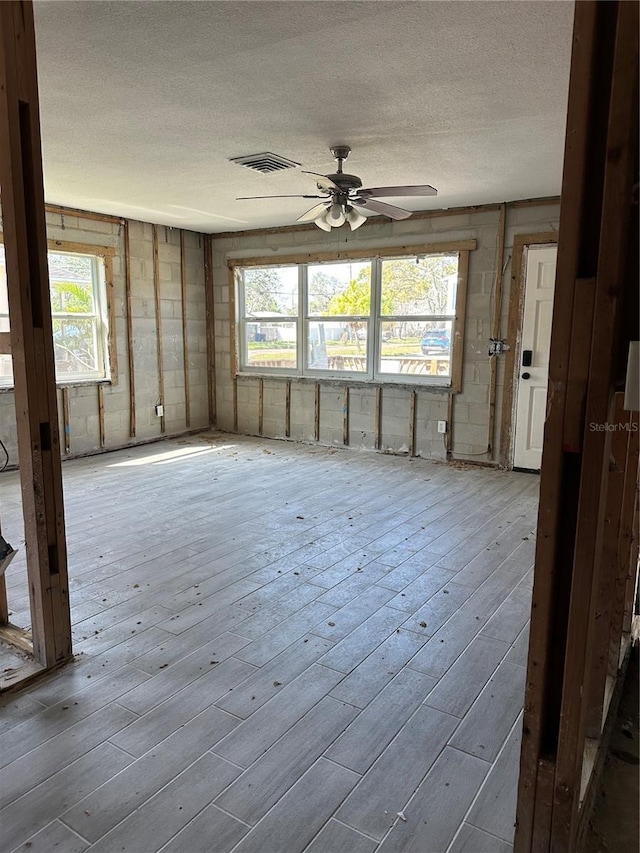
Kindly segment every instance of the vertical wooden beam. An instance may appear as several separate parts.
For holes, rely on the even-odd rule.
[[[285,392],[285,435],[288,439],[291,434],[291,382],[289,379],[286,383]]]
[[[131,265],[129,223],[126,219],[123,226],[124,246],[124,264],[127,341],[128,369],[130,422],[129,434],[132,439],[136,436],[136,418],[135,385],[134,348],[132,305]]]
[[[416,418],[417,397],[417,393],[415,390],[411,390],[410,395],[409,422],[409,441],[408,445],[409,449],[408,453],[409,457],[415,457],[415,440]]]
[[[63,496],[47,254],[33,11],[31,2],[0,2],[0,177],[14,377],[18,447],[34,652],[36,659],[46,668],[71,658],[71,634]]]
[[[463,348],[465,331],[467,291],[468,287],[469,250],[459,251],[458,284],[456,299],[456,314],[454,324],[454,337],[451,354],[452,361],[451,366],[451,392],[458,393],[462,390],[464,355]]]
[[[106,444],[105,423],[104,394],[104,386],[99,383],[97,387],[98,403],[99,433],[99,442],[100,448],[104,448]]]
[[[165,395],[164,382],[164,369],[163,348],[162,325],[161,298],[159,261],[158,232],[158,226],[154,224],[152,227],[153,247],[153,274],[155,306],[156,334],[157,363],[158,373],[158,399],[160,404],[164,407],[164,399]],[[164,413],[160,418],[160,429],[161,433],[165,433],[165,417]]]
[[[629,103],[637,104],[638,32],[638,6],[633,3],[619,3],[612,50],[613,58],[606,144],[602,212],[602,221],[608,226],[600,231],[592,338],[587,397],[573,571],[567,635],[565,676],[563,686],[552,826],[552,838],[569,846],[573,844],[579,801],[587,706],[585,685],[593,651],[593,614],[599,580],[611,433],[590,429],[590,424],[606,423],[609,409],[619,318],[618,305],[625,280],[633,173],[637,151],[637,125],[630,118]]]
[[[320,406],[321,400],[321,387],[319,383],[315,383],[314,411],[314,437],[316,442],[320,442],[320,420],[321,410]]]
[[[450,392],[447,397],[447,432],[445,436],[445,449],[447,460],[451,457],[453,446],[454,416],[454,395]]]
[[[116,313],[116,308],[114,292],[113,269],[113,259],[111,254],[105,254],[103,258],[105,270],[105,279],[108,325],[108,347],[109,377],[111,382],[115,384],[118,380],[117,332]]]
[[[349,444],[349,387],[345,386],[343,390],[343,444],[348,447]]]
[[[188,430],[191,424],[190,411],[189,367],[188,327],[187,306],[188,303],[187,294],[186,256],[185,247],[185,235],[184,230],[180,229],[180,257],[181,279],[181,303],[182,325],[183,351],[184,390],[185,410],[185,424]]]
[[[63,386],[61,390],[62,400],[63,429],[64,441],[64,451],[66,455],[70,454],[71,447],[70,428],[69,390],[67,386]]]
[[[501,325],[504,256],[504,250],[506,230],[506,204],[500,204],[495,261],[495,274],[493,294],[493,312],[491,337],[498,340],[501,336]],[[492,456],[494,444],[495,414],[497,379],[497,356],[492,356],[490,362],[489,405],[487,443],[488,453]]]
[[[215,352],[213,282],[212,249],[212,235],[204,235],[203,240],[205,283],[206,344],[207,362],[208,415],[210,424],[215,424],[216,420],[216,361]]]
[[[585,678],[592,657],[594,609],[600,577],[600,556],[604,525],[604,500],[601,495],[609,477],[605,434],[589,425],[606,423],[618,343],[614,329],[621,318],[619,296],[636,285],[625,273],[632,180],[631,168],[637,145],[637,73],[638,10],[636,4],[585,1],[576,5],[564,165],[562,200],[541,480],[531,630],[528,663],[516,831],[514,853],[551,850],[561,853],[574,850],[586,721]],[[567,390],[572,378],[586,377],[586,406],[579,412]],[[590,300],[581,296],[593,278],[595,282],[594,311],[589,310]],[[584,352],[579,338],[586,329],[591,346]],[[564,442],[567,436],[578,437],[572,446]]]
[[[629,425],[629,415],[623,409],[624,393],[615,393],[607,422],[612,426],[607,490],[602,541],[602,555],[599,587],[595,604],[594,621],[593,657],[588,678],[586,736],[590,738],[601,737],[606,682],[609,657],[609,634],[611,625],[612,609],[618,565],[618,552],[625,473],[629,440],[629,432],[623,428]]]
[[[612,608],[609,642],[609,650],[608,673],[610,677],[616,677],[619,669],[621,641],[623,631],[625,608],[630,577],[635,579],[636,568],[631,558],[631,548],[633,540],[633,528],[636,515],[635,505],[638,489],[639,427],[638,412],[631,413],[622,501],[621,513],[616,562],[617,566]]]
[[[237,376],[234,376],[232,382],[233,404],[233,428],[235,433],[239,432],[238,431],[238,381]]]
[[[7,597],[5,575],[3,573],[0,577],[0,626],[8,624],[9,620],[8,599]]]
[[[375,423],[374,427],[375,437],[375,449],[379,451],[382,447],[382,386],[377,386],[376,389],[375,416]]]
[[[628,563],[628,569],[627,582],[625,592],[625,604],[624,608],[622,630],[623,636],[628,636],[631,631],[634,617],[634,611],[638,578],[638,566],[639,544],[638,537],[640,533],[640,495],[636,490],[634,506],[632,528],[632,539]]]
[[[261,436],[263,435],[264,414],[264,379],[260,377],[259,381],[258,392],[258,435]]]

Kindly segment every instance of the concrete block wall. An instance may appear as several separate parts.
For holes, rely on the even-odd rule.
[[[217,423],[221,429],[234,431],[233,381],[235,368],[232,343],[235,332],[228,272],[228,261],[267,256],[277,262],[279,257],[315,253],[370,249],[373,257],[377,249],[476,239],[478,248],[470,253],[463,360],[463,382],[461,392],[453,395],[451,413],[452,457],[477,461],[498,461],[501,409],[505,380],[503,359],[497,362],[495,425],[491,456],[487,453],[491,370],[488,352],[496,277],[496,255],[500,214],[495,205],[422,219],[371,223],[353,233],[338,228],[328,234],[318,229],[213,235],[214,343],[215,348]],[[437,420],[448,420],[448,389],[349,381],[349,447],[374,450],[376,438],[376,385],[382,385],[381,430],[381,451],[393,453],[409,452],[411,392],[416,391],[414,454],[429,458],[446,459],[445,439],[437,431]],[[507,206],[504,261],[502,273],[503,291],[500,335],[506,336],[513,241],[516,234],[558,230],[559,203]],[[320,381],[320,444],[342,446],[344,442],[343,383],[335,379]],[[315,384],[306,379],[291,379],[290,439],[314,442]],[[285,380],[266,375],[263,379],[263,435],[284,438],[286,430]],[[237,428],[242,433],[258,435],[258,376],[237,376]]]
[[[159,392],[155,307],[152,226],[148,223],[129,221],[136,429],[135,438],[130,435],[130,384],[128,355],[123,226],[118,222],[103,222],[68,214],[47,213],[47,233],[49,239],[78,244],[113,248],[113,291],[115,327],[110,330],[117,354],[117,375],[111,383],[103,384],[105,447],[112,448],[160,437],[160,419],[153,413]],[[158,226],[158,248],[163,348],[165,435],[177,434],[186,431],[179,230]],[[206,326],[203,235],[185,231],[187,340],[189,368],[190,430],[208,426]],[[97,383],[67,385],[69,413],[69,435],[70,455],[90,453],[101,449]],[[13,390],[1,390],[0,395],[0,436],[7,447],[12,465],[17,462],[17,439]],[[61,444],[63,448],[62,393],[59,387],[58,395]]]

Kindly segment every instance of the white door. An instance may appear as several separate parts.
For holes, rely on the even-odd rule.
[[[517,385],[517,400],[514,451],[514,467],[537,470],[541,468],[542,448],[546,406],[550,343],[557,247],[553,246],[530,246],[527,252],[525,287],[525,297],[520,364]]]

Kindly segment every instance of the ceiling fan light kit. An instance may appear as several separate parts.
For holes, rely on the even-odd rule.
[[[338,164],[336,172],[327,176],[307,171],[303,173],[314,177],[319,195],[302,195],[290,197],[323,199],[297,218],[298,222],[314,222],[321,230],[330,231],[347,223],[353,231],[359,228],[366,220],[366,214],[382,214],[394,220],[401,220],[411,216],[411,211],[377,200],[381,197],[398,196],[437,196],[437,190],[429,185],[362,188],[362,180],[357,176],[343,173],[343,161],[348,157],[351,150],[348,146],[335,146],[330,149]],[[277,198],[286,196],[261,196],[251,198]]]

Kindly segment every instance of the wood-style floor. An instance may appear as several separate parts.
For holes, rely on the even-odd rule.
[[[0,849],[63,853],[199,853],[508,853],[512,842],[537,502],[536,476],[217,434],[165,442],[67,463],[64,474],[76,661],[0,704]],[[0,511],[4,536],[21,550],[7,573],[13,621],[29,625],[17,473],[0,475]]]

